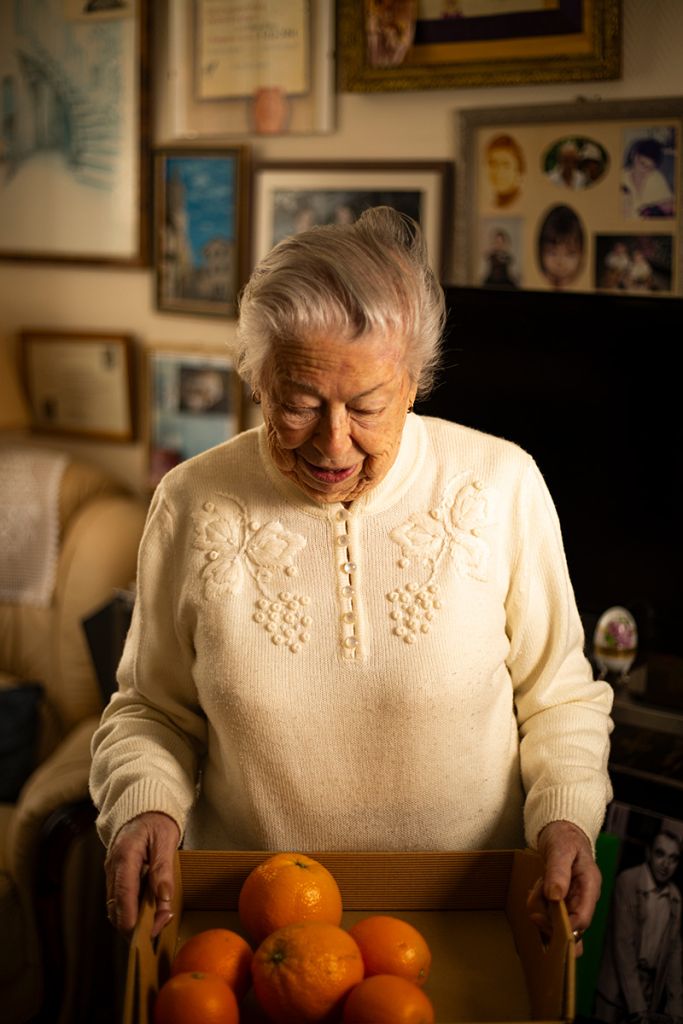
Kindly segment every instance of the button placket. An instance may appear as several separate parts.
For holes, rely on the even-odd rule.
[[[338,558],[338,570],[340,574],[340,593],[342,650],[345,658],[352,660],[357,656],[360,642],[358,635],[355,601],[355,579],[357,571],[357,565],[352,556],[348,526],[349,516],[345,509],[341,509],[335,515],[335,547]]]

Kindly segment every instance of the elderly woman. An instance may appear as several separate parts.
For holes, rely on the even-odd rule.
[[[147,866],[157,903],[155,933],[168,921],[175,847],[234,849],[467,850],[532,845],[546,858],[543,888],[530,900],[530,914],[542,924],[544,900],[566,897],[577,935],[590,922],[601,880],[591,852],[611,792],[606,771],[611,690],[591,677],[553,505],[533,460],[513,444],[461,426],[414,415],[412,402],[429,384],[437,362],[445,305],[416,224],[383,207],[368,212],[352,225],[317,227],[283,240],[257,267],[241,298],[239,368],[262,407],[264,424],[179,465],[163,478],[153,498],[140,551],[137,601],[114,695],[94,739],[91,788],[105,845],[110,917],[123,932],[134,927],[141,870]]]

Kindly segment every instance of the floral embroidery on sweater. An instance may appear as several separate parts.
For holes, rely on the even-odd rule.
[[[481,535],[482,529],[495,523],[494,492],[467,474],[460,474],[449,483],[438,505],[427,512],[414,513],[402,524],[389,533],[402,552],[397,565],[404,570],[418,563],[427,576],[419,582],[413,580],[387,594],[391,607],[390,616],[393,622],[393,633],[408,643],[414,643],[421,633],[428,633],[435,614],[442,607],[436,579],[439,567],[449,557],[460,574],[484,582],[488,576],[489,544]]]
[[[219,508],[214,502],[206,501],[200,511],[192,515],[195,537],[192,546],[204,552],[205,557],[201,572],[204,583],[204,595],[208,600],[226,595],[237,596],[242,592],[246,575],[253,579],[259,594],[253,619],[264,627],[275,645],[285,645],[295,654],[310,638],[309,628],[313,621],[306,611],[311,599],[305,595],[297,595],[288,589],[272,590],[277,572],[291,578],[297,574],[296,557],[306,544],[305,537],[287,530],[277,519],[264,524],[250,519],[245,508],[233,498],[224,497]]]

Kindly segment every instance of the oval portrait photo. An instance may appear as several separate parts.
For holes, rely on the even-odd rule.
[[[548,180],[562,188],[580,190],[588,188],[598,183],[605,175],[609,162],[608,153],[600,143],[588,137],[578,136],[567,136],[554,141],[547,149],[542,159],[542,169]]]

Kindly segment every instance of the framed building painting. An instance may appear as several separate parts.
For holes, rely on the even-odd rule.
[[[449,230],[453,168],[448,161],[426,161],[262,162],[254,165],[252,191],[252,266],[275,244],[283,238],[310,226],[355,220],[367,208],[382,205],[391,206],[419,222],[424,232],[433,268],[440,275],[446,263],[450,240]]]
[[[340,0],[338,7],[338,79],[340,91],[364,92],[453,88],[609,79],[620,78],[622,37],[621,0],[432,0]]]
[[[237,297],[245,266],[246,220],[248,209],[247,150],[240,146],[215,149],[169,148],[158,150],[155,155],[156,222],[155,241],[155,262],[157,305],[161,311],[235,317]]]
[[[26,0],[0,3],[0,258],[135,266],[149,264],[148,86],[149,0],[127,0],[106,4],[87,3],[82,0]]]
[[[466,110],[459,115],[462,174],[458,208],[456,258],[458,283],[473,286],[633,294],[661,297],[683,295],[683,159],[683,98],[668,97],[660,99],[588,102],[534,107]]]

